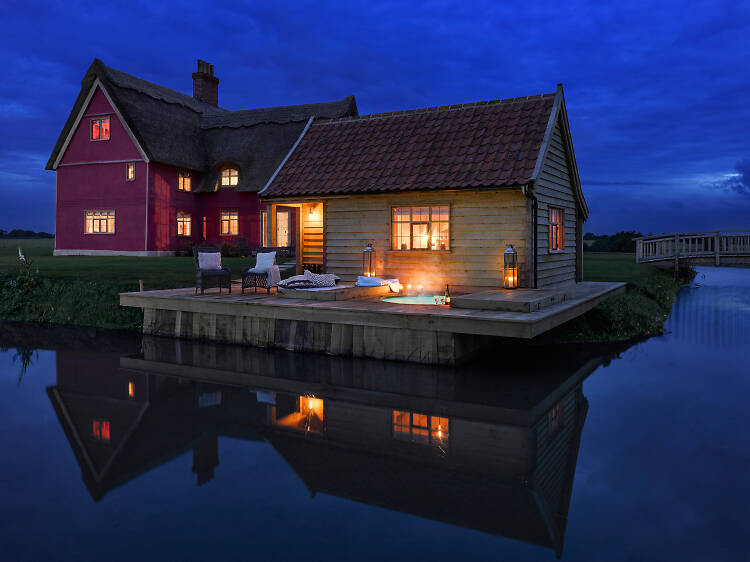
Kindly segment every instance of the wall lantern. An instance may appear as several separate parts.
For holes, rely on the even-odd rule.
[[[362,250],[362,275],[366,277],[375,277],[375,260],[376,252],[372,245],[372,243],[368,243],[366,247]]]
[[[517,275],[518,271],[517,262],[517,253],[511,244],[508,246],[504,253],[503,282],[503,287],[506,289],[513,289],[517,288]]]

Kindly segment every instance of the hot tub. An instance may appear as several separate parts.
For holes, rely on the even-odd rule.
[[[410,296],[403,296],[385,297],[382,301],[396,304],[415,305],[445,305],[441,302],[436,302],[436,298],[441,301],[445,298],[441,295],[412,295]]]

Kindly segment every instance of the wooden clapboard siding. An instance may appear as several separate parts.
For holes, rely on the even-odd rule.
[[[500,283],[503,254],[508,244],[513,244],[519,255],[519,284],[526,285],[528,278],[525,266],[528,259],[528,228],[526,199],[519,189],[448,191],[354,196],[326,200],[326,270],[340,275],[344,280],[351,281],[362,272],[362,249],[371,242],[376,251],[376,274],[380,276],[397,277],[401,282],[436,290],[452,285],[497,287]],[[403,251],[390,249],[391,209],[395,206],[415,206],[420,205],[450,205],[450,251]]]
[[[539,202],[537,239],[538,245],[537,284],[538,288],[562,285],[576,281],[577,219],[577,203],[571,179],[570,158],[565,147],[559,121],[554,128],[549,148],[546,154],[538,177],[534,185],[534,192]],[[564,252],[549,253],[549,207],[561,208],[564,212]]]
[[[302,264],[323,264],[324,249],[323,238],[323,203],[304,203],[301,207],[301,257]]]

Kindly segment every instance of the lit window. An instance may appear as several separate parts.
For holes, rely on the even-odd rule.
[[[563,209],[553,207],[549,207],[549,251],[560,251],[564,250],[564,213]]]
[[[135,171],[136,173],[135,163],[127,163],[126,166],[126,180],[129,181],[134,181],[135,179]]]
[[[128,384],[128,397],[132,399],[133,398],[135,397],[135,385],[134,381],[129,381]]]
[[[399,207],[393,208],[392,217],[392,250],[435,250],[444,251],[450,249],[450,239],[449,206],[422,206],[420,207]]]
[[[324,400],[313,396],[288,396],[278,395],[277,400],[277,405],[272,407],[272,423],[295,430],[321,434],[325,432]]]
[[[91,119],[91,134],[90,136],[91,140],[110,140],[110,117],[104,117],[102,118]]]
[[[86,234],[115,234],[115,211],[85,211],[85,230]]]
[[[408,441],[421,444],[438,446],[444,449],[448,446],[449,430],[449,419],[447,418],[405,411],[393,410],[393,436],[395,440]]]
[[[239,219],[237,211],[232,211],[230,212],[221,212],[220,223],[220,234],[223,236],[237,236],[239,233],[239,229],[238,225]]]
[[[267,211],[261,211],[261,231],[260,236],[261,242],[261,246],[265,247],[269,246],[267,239],[267,226],[268,215]]]
[[[190,173],[186,172],[182,172],[178,174],[178,190],[180,191],[191,192],[191,178]]]
[[[220,183],[221,187],[237,186],[238,182],[239,172],[237,168],[232,167],[228,167],[221,170],[220,179]]]
[[[92,420],[92,436],[97,440],[109,442],[110,440],[110,422],[107,420]]]
[[[191,237],[191,215],[187,213],[183,213],[179,212],[181,213],[177,213],[176,219],[177,225],[177,236],[184,237]]]

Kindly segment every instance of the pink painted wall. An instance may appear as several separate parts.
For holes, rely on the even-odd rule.
[[[138,159],[142,158],[138,150],[112,108],[101,89],[98,88],[90,101],[60,163],[83,162],[94,162],[110,160]],[[104,141],[90,141],[90,122],[93,117],[108,116],[110,117],[110,140]]]
[[[260,245],[260,210],[265,207],[261,205],[255,193],[245,193],[237,192],[231,189],[221,189],[214,193],[208,193],[196,194],[198,205],[197,222],[194,221],[194,233],[197,237],[195,241],[199,241],[202,234],[202,218],[206,216],[206,244],[219,245],[226,241],[234,244],[237,237],[220,235],[220,212],[225,211],[239,211],[239,237],[246,238],[248,245],[252,247]]]
[[[149,166],[150,171],[149,190],[149,251],[175,251],[184,249],[186,242],[195,242],[200,235],[196,193],[178,191],[178,174],[184,170],[163,164],[151,162]],[[192,237],[177,237],[177,212],[189,213],[191,215],[192,231]],[[197,186],[200,180],[201,175],[190,170],[192,186]]]
[[[111,113],[111,135],[109,141],[89,141],[90,120],[84,116],[74,134],[57,171],[56,249],[110,250],[115,251],[143,251],[145,246],[145,231],[146,163],[140,160],[140,154],[101,91],[97,91],[85,111],[85,115],[96,113]],[[115,234],[85,234],[84,221],[85,210],[114,210],[116,218]],[[136,163],[136,180],[126,182],[126,166],[125,162],[101,163],[113,160],[130,160]],[[76,162],[98,162],[84,165],[64,165]]]

